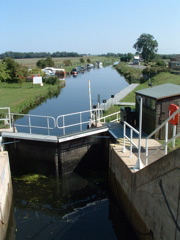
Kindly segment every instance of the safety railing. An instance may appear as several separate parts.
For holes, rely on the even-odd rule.
[[[159,126],[150,134],[145,138],[146,144],[145,142],[146,153],[145,166],[147,166],[149,157],[154,154],[161,149],[164,148],[164,153],[166,156],[167,152],[168,144],[171,142],[173,142],[173,148],[175,145],[175,139],[180,136],[180,132],[178,133],[176,133],[176,127],[174,124],[173,134],[172,138],[168,139],[168,131],[169,121],[175,117],[175,115],[180,113],[180,109],[179,109],[175,112],[169,117]],[[139,137],[140,132],[125,121],[124,122],[124,137],[123,148],[123,152],[125,152],[126,148],[126,138],[130,144],[130,157],[132,157],[132,146],[135,146],[138,150],[138,155],[140,159],[141,150],[141,146],[140,135]],[[165,140],[164,144],[163,144],[158,147],[153,151],[150,152],[152,153],[148,153],[148,147],[149,149],[148,143],[151,137],[163,128],[164,126],[165,128]],[[132,134],[136,133],[137,134],[136,139],[138,139],[138,145],[133,141],[134,135]],[[129,131],[127,135],[127,133],[127,126]]]
[[[11,113],[12,123],[13,129],[15,133],[17,127],[22,127],[27,129],[27,128],[29,129],[29,133],[32,134],[32,129],[46,129],[48,133],[49,136],[50,134],[50,130],[54,129],[56,126],[56,121],[54,117],[50,116],[33,115],[27,114],[23,114]],[[22,118],[23,116],[25,123],[18,124],[17,121],[15,124],[16,119],[21,117]],[[35,125],[33,124],[34,120],[32,119],[38,119],[39,125]],[[44,126],[41,125],[44,124]],[[36,122],[37,124],[37,121]]]
[[[175,147],[175,139],[180,136],[180,133],[176,133],[176,125],[173,126],[173,134],[172,138],[168,139],[169,123],[169,121],[175,117],[176,115],[180,113],[180,108],[176,111],[170,116],[159,126],[150,134],[146,137],[146,167],[148,164],[148,160],[150,156],[154,154],[162,148],[164,147],[164,154],[166,155],[168,151],[168,145],[171,141],[173,143],[173,147]],[[165,128],[165,140],[164,144],[163,144],[158,148],[152,152],[150,153],[148,153],[148,142],[150,138],[154,135],[160,130],[161,130],[164,126]]]
[[[4,125],[9,125],[9,128],[11,128],[11,120],[10,107],[0,107],[0,121],[3,121]]]
[[[133,141],[134,135],[132,134],[136,133],[138,138],[139,138],[139,131],[133,127],[125,121],[124,122],[124,129],[123,129],[124,131],[123,138],[124,136],[123,141],[123,152],[125,152],[126,148],[126,138],[129,141],[130,145],[130,156],[128,157],[132,157],[132,147],[134,146],[139,150],[141,149],[140,142],[138,142],[138,145]],[[129,131],[127,136],[127,126],[128,128],[128,129],[130,132]]]
[[[85,125],[91,127],[93,123],[95,126],[99,120],[100,119],[102,114],[102,110],[100,109],[92,109],[94,110],[89,110],[78,112],[67,114],[62,115],[58,116],[56,121],[57,127],[58,129],[62,129],[64,136],[66,133],[66,129],[77,126],[79,126],[79,130],[82,131],[83,129],[83,125]],[[73,121],[75,123],[72,123]],[[71,123],[69,123],[70,121]]]
[[[40,129],[35,131],[40,133],[42,128],[43,129],[47,130],[48,135],[50,135],[50,131],[56,128],[61,129],[63,134],[63,135],[67,134],[67,129],[71,128],[72,127],[76,127],[79,129],[76,131],[82,131],[84,127],[84,126],[89,127],[93,126],[91,125],[97,126],[99,122],[100,123],[120,121],[120,112],[113,113],[105,116],[103,116],[103,112],[100,108],[84,111],[72,113],[68,114],[60,115],[56,118],[55,118],[51,116],[46,116],[36,115],[26,114],[10,113],[10,108],[1,108],[4,109],[8,109],[8,116],[9,117],[0,119],[1,120],[7,120],[13,128],[14,133],[18,128],[18,132],[27,132],[31,134],[34,133],[33,129]]]
[[[116,122],[120,121],[120,111],[104,116],[98,118],[98,121],[103,122],[105,123],[106,121],[111,122]],[[113,118],[112,120],[110,119]]]

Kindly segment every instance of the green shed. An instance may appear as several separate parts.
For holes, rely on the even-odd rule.
[[[169,84],[165,84],[147,88],[135,92],[136,96],[136,112],[138,117],[139,115],[139,103],[138,100],[137,102],[138,96],[142,97],[142,101],[143,105],[142,110],[142,129],[146,134],[150,134],[151,133],[163,122],[169,117],[169,105],[171,104],[175,104],[180,107],[180,85],[173,84],[167,83]],[[164,139],[164,128],[162,128],[159,132],[155,134],[155,138],[158,139]],[[173,137],[172,136],[172,130],[173,128],[171,124],[169,124],[169,138]],[[180,129],[180,122],[177,127],[177,130],[179,133]],[[138,124],[138,120],[137,118],[137,122]]]

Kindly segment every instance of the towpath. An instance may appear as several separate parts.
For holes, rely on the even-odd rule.
[[[140,84],[131,84],[125,88],[116,94],[115,93],[114,98],[111,98],[106,101],[106,103],[101,103],[100,106],[101,109],[105,110],[109,109],[112,105],[118,105],[119,101],[122,99],[133,90]]]

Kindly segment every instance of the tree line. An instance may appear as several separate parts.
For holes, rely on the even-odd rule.
[[[75,52],[58,52],[58,51],[51,54],[52,53],[46,52],[19,52],[7,51],[7,52],[0,54],[0,59],[9,58],[7,57],[15,59],[34,58],[39,58],[56,57],[80,57],[84,55],[80,54],[79,54]]]

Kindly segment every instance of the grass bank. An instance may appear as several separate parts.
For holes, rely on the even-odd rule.
[[[141,77],[142,73],[142,69],[138,68],[136,68],[132,67],[127,64],[123,62],[121,62],[117,65],[116,66],[116,70],[126,78],[129,83],[134,83],[139,82],[139,80]]]
[[[169,73],[160,73],[155,76],[156,77],[151,78],[151,83],[152,81],[153,86],[155,86],[167,83],[177,84],[180,85],[180,75],[177,75]],[[125,96],[120,102],[135,102],[135,92],[142,89],[149,88],[151,88],[148,85],[148,81],[138,85],[135,89]],[[113,113],[117,111],[119,111],[120,106],[113,106],[104,113],[107,115]]]
[[[39,84],[32,86],[32,83],[25,83],[24,82],[22,86],[20,86],[16,83],[7,83],[1,82],[0,85],[0,107],[9,107],[11,108],[11,112],[20,113],[25,113],[30,109],[31,109],[47,99],[48,97],[52,97],[59,94],[61,88],[61,84],[56,85],[44,84],[42,88]]]
[[[153,86],[155,86],[168,83],[176,84],[180,85],[180,75],[177,75],[169,73],[160,73],[151,79]],[[145,82],[145,83],[140,84],[131,92],[124,97],[120,102],[135,102],[135,92],[142,89],[149,88],[148,83],[149,82]],[[108,115],[121,110],[119,106],[112,106],[111,108],[106,111],[105,110],[105,115]],[[180,147],[180,138],[179,136],[176,140],[176,148]],[[170,143],[168,146],[168,151],[170,151],[174,150],[171,145]],[[163,143],[163,141],[159,141],[162,143]]]

